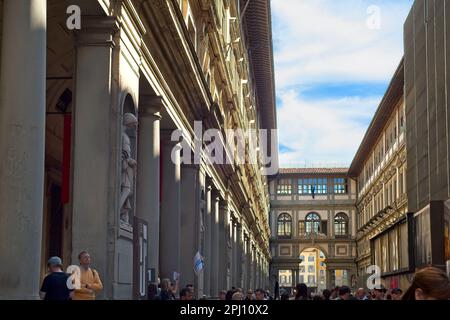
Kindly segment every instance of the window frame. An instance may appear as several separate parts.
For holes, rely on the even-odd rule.
[[[333,194],[338,195],[344,195],[348,194],[348,180],[345,178],[334,178],[333,181]]]
[[[334,220],[334,233],[335,237],[348,237],[349,235],[349,217],[346,213],[342,212],[340,212],[335,215]]]
[[[281,213],[277,218],[277,237],[279,238],[283,238],[288,239],[292,237],[292,216],[288,213]],[[282,232],[279,231],[281,230]]]
[[[305,218],[305,230],[306,234],[317,234],[321,233],[321,224],[322,220],[319,214],[315,212],[310,212]],[[317,219],[313,219],[309,217],[317,217]],[[317,229],[316,227],[317,225]],[[313,230],[314,228],[314,232]]]
[[[293,188],[291,179],[279,179],[277,180],[276,193],[278,195],[282,195],[280,196],[287,195],[292,195]]]

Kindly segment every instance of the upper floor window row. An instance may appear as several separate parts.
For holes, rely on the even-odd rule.
[[[334,178],[331,182],[329,187],[329,180],[326,178],[303,178],[297,180],[297,190],[298,194],[303,195],[322,195],[331,193],[338,194],[348,194],[347,179],[343,178]],[[292,183],[290,179],[282,179],[277,181],[277,195],[290,195],[294,193]]]
[[[328,193],[327,182],[328,182],[326,178],[311,178],[307,179],[298,179],[298,194],[326,194]]]

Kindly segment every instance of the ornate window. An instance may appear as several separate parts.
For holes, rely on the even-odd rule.
[[[282,213],[278,218],[278,237],[291,237],[292,231],[292,219],[290,215],[286,213]]]
[[[320,232],[320,227],[321,221],[320,216],[316,213],[311,213],[307,215],[306,220],[306,233],[308,234],[312,233],[316,233],[316,234]]]
[[[344,213],[338,213],[335,217],[334,221],[335,231],[335,236],[347,236],[348,234],[348,227],[349,221],[348,216]]]

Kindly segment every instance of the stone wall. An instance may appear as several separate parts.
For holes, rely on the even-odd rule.
[[[3,0],[0,0],[0,63],[1,61],[2,46],[2,42],[3,24]],[[0,72],[1,70],[1,62],[0,64]]]
[[[450,82],[450,50],[449,46],[450,22],[450,5],[444,1],[434,1],[416,0],[404,26],[405,58],[405,85],[407,140],[407,178],[408,184],[407,189],[409,210],[415,212],[427,205],[430,201],[445,200],[449,197],[449,165],[448,161],[449,143],[449,133],[447,126],[450,114],[448,93]]]

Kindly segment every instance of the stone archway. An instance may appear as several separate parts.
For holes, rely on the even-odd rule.
[[[310,292],[315,293],[321,292],[327,288],[327,267],[326,263],[327,259],[327,253],[321,246],[317,245],[309,245],[305,244],[300,246],[299,255],[300,262],[297,283],[305,283],[308,287]]]
[[[327,259],[329,258],[328,245],[326,246],[325,247],[320,244],[304,243],[300,243],[299,246],[299,253],[300,253],[306,249],[310,248],[314,248],[320,251],[322,251],[326,258]]]

